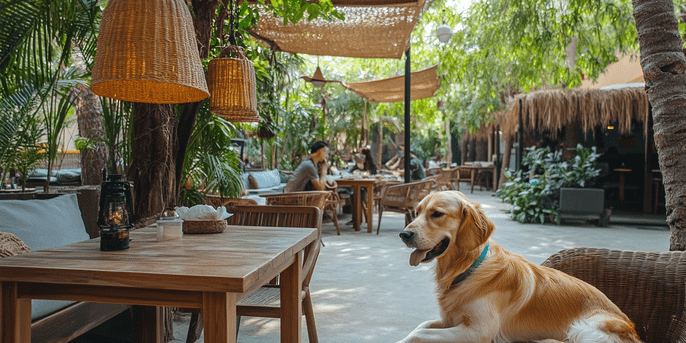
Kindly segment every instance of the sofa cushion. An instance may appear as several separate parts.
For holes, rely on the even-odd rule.
[[[277,186],[281,183],[280,173],[278,169],[274,169],[272,170],[261,171],[255,172],[250,172],[249,174],[255,182],[250,181],[250,185],[252,189],[265,188],[269,188]]]
[[[56,247],[90,239],[83,223],[76,194],[66,194],[51,199],[39,200],[35,199],[29,200],[0,200],[0,232],[8,232],[14,234],[33,250],[38,250]]]
[[[0,200],[0,231],[13,233],[31,249],[36,250],[51,248],[86,240],[90,238],[85,229],[79,208],[76,194],[67,194],[50,199],[12,200]],[[36,320],[68,306],[75,302],[67,301],[39,300],[32,300],[32,320]]]

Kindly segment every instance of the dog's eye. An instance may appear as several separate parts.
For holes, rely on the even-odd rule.
[[[443,213],[438,211],[434,211],[431,215],[431,217],[436,218],[440,218],[443,214]]]

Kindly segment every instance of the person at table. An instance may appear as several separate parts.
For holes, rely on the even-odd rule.
[[[284,189],[285,192],[311,191],[318,190],[326,190],[327,181],[326,177],[329,165],[327,161],[329,153],[328,143],[321,141],[316,141],[311,145],[309,158],[301,163],[295,170],[293,174],[289,179]]]
[[[400,168],[401,169],[404,164],[403,165],[404,159],[404,148],[401,144],[401,146],[398,146],[396,151],[396,155],[386,162],[385,165],[389,170],[396,170]]]
[[[354,157],[355,163],[349,168],[348,172],[353,173],[354,171],[367,172],[371,175],[377,174],[377,169],[372,156],[369,148],[365,147],[360,149],[358,154]]]
[[[371,175],[377,175],[377,169],[369,148],[364,147],[360,149],[358,154],[354,156],[355,163],[349,168],[348,172],[352,174],[356,171],[361,172],[367,172]],[[351,187],[338,187],[339,194],[350,194],[351,205],[354,209],[356,205],[354,195]],[[361,188],[360,196],[362,201],[365,201],[367,197],[366,192],[366,188]],[[355,219],[353,210],[353,219],[346,223],[346,225],[352,224]]]

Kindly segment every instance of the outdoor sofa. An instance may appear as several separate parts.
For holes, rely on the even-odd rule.
[[[0,236],[5,241],[0,247],[0,256],[10,256],[16,253],[27,253],[25,247],[35,250],[48,249],[97,237],[97,231],[89,234],[84,223],[76,194],[54,194],[32,193],[30,194],[4,194],[0,196]],[[33,342],[67,342],[81,335],[130,308],[129,305],[45,300],[32,300],[32,321],[31,330]],[[92,214],[84,213],[85,217],[93,218]],[[9,235],[17,236],[18,240]]]

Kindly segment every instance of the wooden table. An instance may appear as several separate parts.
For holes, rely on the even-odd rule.
[[[614,171],[619,172],[619,193],[618,197],[620,202],[624,202],[625,192],[625,174],[633,171],[631,170],[633,169],[623,168],[618,168],[614,169]]]
[[[222,234],[186,234],[181,240],[157,242],[155,228],[149,227],[131,232],[131,246],[129,250],[104,252],[99,250],[99,238],[65,246],[0,259],[1,322],[0,341],[6,343],[30,343],[31,299],[86,301],[140,305],[153,311],[150,317],[156,319],[143,322],[139,342],[161,342],[163,334],[161,306],[199,308],[204,312],[205,342],[236,342],[236,302],[252,293],[277,275],[281,274],[281,342],[301,342],[301,267],[304,249],[318,238],[316,230],[287,228],[229,226]]]
[[[494,188],[497,184],[496,173],[496,165],[485,166],[463,165],[458,168],[469,169],[471,172],[471,180],[470,184],[471,188],[471,193],[473,193],[475,183],[475,179],[478,172],[484,171],[489,172],[492,174]]]
[[[340,178],[342,179],[335,179],[339,187],[352,187],[354,196],[355,205],[353,209],[355,218],[353,224],[356,231],[360,230],[362,211],[361,188],[366,188],[367,196],[369,203],[367,207],[367,221],[368,233],[372,233],[373,211],[372,200],[375,182],[377,180],[373,178]]]

